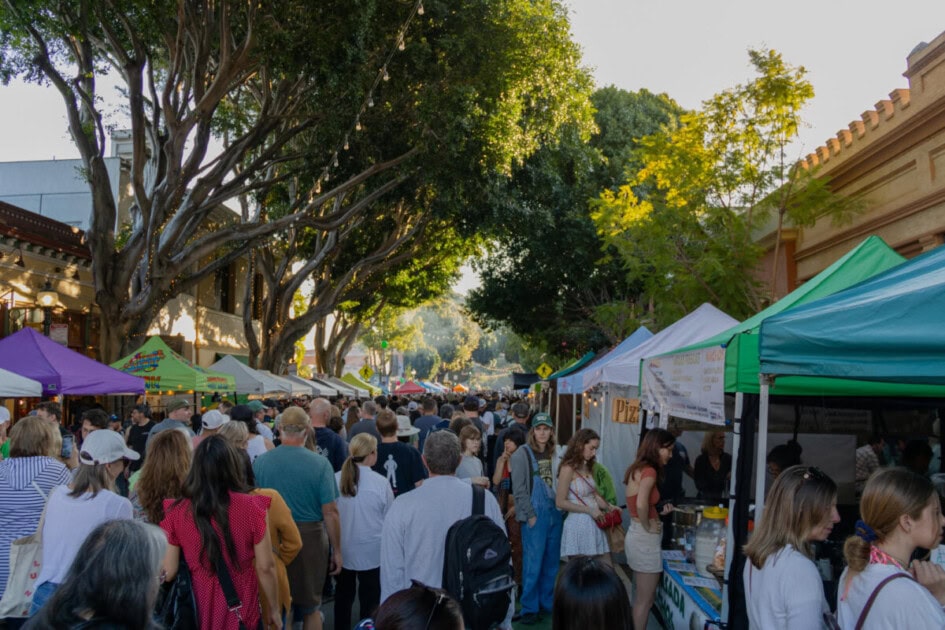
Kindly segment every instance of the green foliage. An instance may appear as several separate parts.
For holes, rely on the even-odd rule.
[[[673,123],[681,110],[670,98],[642,90],[636,94],[609,87],[596,91],[592,96],[598,130],[587,140],[576,128],[562,127],[556,143],[545,145],[514,172],[511,180],[495,187],[490,201],[493,213],[503,217],[502,229],[494,233],[477,265],[482,285],[468,294],[467,306],[480,324],[487,326],[505,325],[532,346],[562,358],[573,358],[589,350],[619,342],[627,326],[614,326],[617,320],[606,313],[623,309],[638,311],[639,282],[626,274],[614,249],[606,248],[592,220],[588,200],[621,180],[640,138]]]
[[[790,67],[776,51],[749,51],[749,56],[757,76],[747,83],[722,92],[705,102],[701,110],[681,116],[679,123],[643,139],[633,156],[640,170],[630,170],[621,186],[603,192],[595,203],[593,218],[604,241],[617,252],[629,276],[641,283],[644,297],[656,304],[656,324],[665,326],[706,300],[739,319],[758,311],[762,297],[755,274],[763,249],[754,241],[755,231],[769,220],[772,210],[795,217],[802,222],[830,211],[836,217],[847,213],[848,207],[836,201],[825,186],[807,179],[803,183],[784,153],[800,125],[800,109],[814,94],[803,67]]]

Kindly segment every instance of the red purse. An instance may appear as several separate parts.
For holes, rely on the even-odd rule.
[[[599,520],[595,519],[595,522],[600,530],[607,530],[616,526],[622,525],[622,516],[620,508],[605,513],[603,518]],[[593,491],[595,495],[600,496],[595,489],[582,475],[578,475]],[[569,492],[575,496],[581,504],[587,506],[587,504],[575,493],[569,489]]]

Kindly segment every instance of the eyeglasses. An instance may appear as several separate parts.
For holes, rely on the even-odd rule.
[[[411,580],[412,587],[421,588],[435,596],[434,604],[424,626],[424,630],[428,630],[438,607],[447,599],[448,595],[443,590],[430,587],[416,580]]]
[[[817,467],[809,466],[801,477],[806,481],[812,480],[817,481],[821,481],[827,478],[827,477],[823,471]]]

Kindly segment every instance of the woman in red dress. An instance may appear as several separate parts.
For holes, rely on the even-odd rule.
[[[169,544],[163,567],[169,582],[177,573],[181,551],[190,569],[201,629],[237,630],[241,619],[247,628],[260,627],[259,586],[270,601],[277,601],[277,581],[267,516],[270,498],[247,494],[242,460],[234,449],[220,436],[211,436],[200,443],[194,453],[193,464],[184,484],[181,500],[165,502],[165,517],[160,525],[167,535]],[[230,612],[214,567],[220,560],[224,560],[242,606],[238,611]],[[282,625],[278,607],[274,607],[269,620],[263,620],[263,627],[280,629]]]

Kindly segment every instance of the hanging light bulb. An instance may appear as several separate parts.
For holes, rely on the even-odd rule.
[[[399,41],[398,46],[398,50],[403,51],[405,50],[405,43],[402,37]]]
[[[321,191],[321,179],[318,179],[316,183],[315,188],[315,193],[320,195]]]
[[[360,121],[359,119],[356,123],[355,127],[356,131],[360,131],[362,130],[362,126]]]
[[[389,81],[390,78],[387,70],[385,65],[385,67],[383,69],[383,75],[382,77],[384,81]]]
[[[345,137],[343,148],[345,151],[349,150],[349,142],[347,134]]]
[[[339,164],[338,157],[337,153],[335,153],[333,157],[333,165],[336,169],[337,168]]]
[[[369,94],[368,103],[368,107],[374,107],[374,103],[373,96],[370,96]]]
[[[417,12],[418,15],[424,15],[424,8],[422,2],[421,2],[418,7]]]

